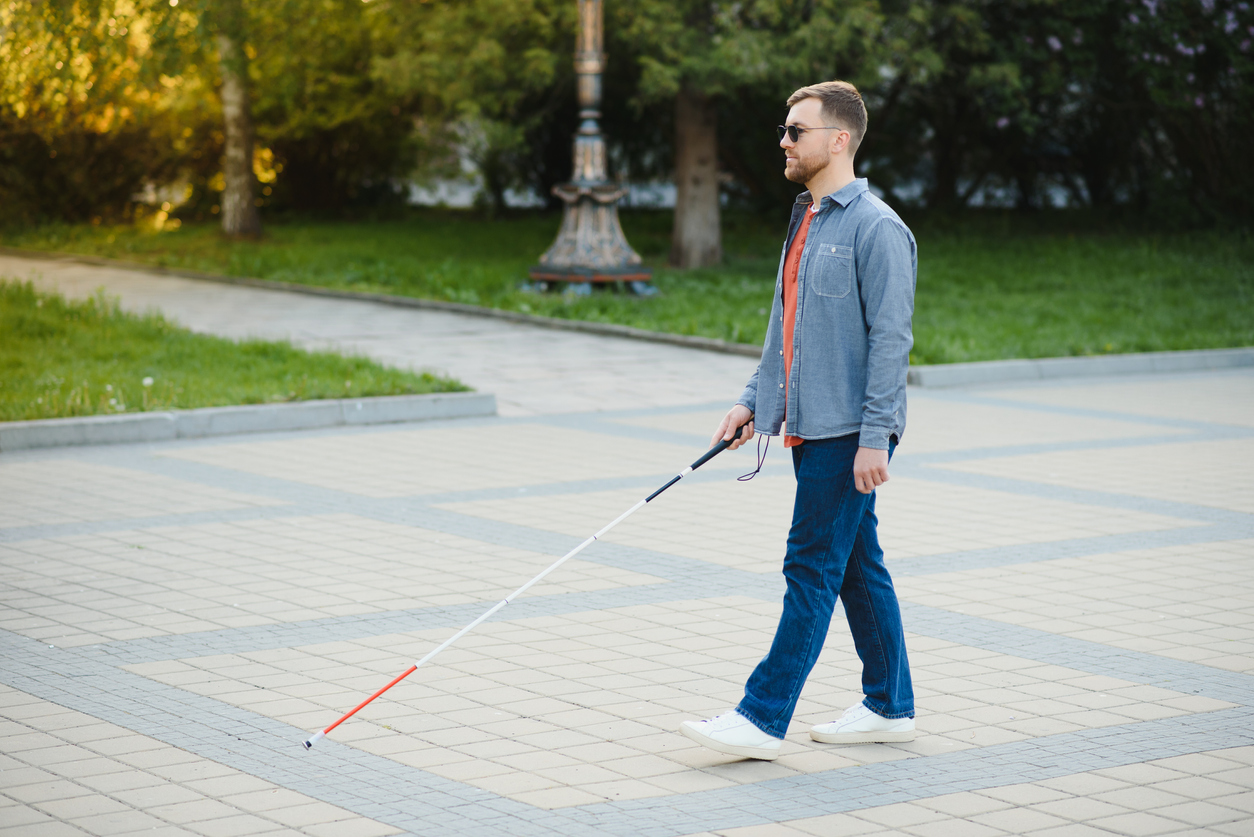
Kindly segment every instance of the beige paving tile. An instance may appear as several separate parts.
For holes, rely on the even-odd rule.
[[[1141,532],[1159,531],[1202,525],[1199,521],[1127,510],[1097,507],[983,489],[947,485],[942,488],[935,482],[898,477],[877,491],[876,513],[880,520],[880,539],[890,565],[894,558],[932,555],[949,552]]]
[[[997,406],[951,399],[912,389],[909,393],[909,417],[901,451],[925,453],[965,450],[983,450],[1005,446],[1045,444],[1169,435],[1188,432],[1171,428],[1126,421],[1035,410],[1028,405],[1022,409],[1011,406]],[[1065,406],[1083,406],[1083,402],[1070,402]]]
[[[713,833],[723,837],[804,837],[805,832],[787,825],[776,823],[765,824],[726,829],[721,829]]]
[[[349,821],[339,821],[315,824],[303,828],[301,832],[318,837],[385,837],[389,835],[400,833],[400,829],[372,820],[358,819]]]
[[[298,438],[203,445],[169,451],[166,456],[378,498],[491,488],[495,489],[568,481],[672,473],[688,465],[700,452],[683,446],[635,441],[628,446],[611,443],[604,434],[526,423],[511,425],[507,433],[486,433],[480,428],[446,427],[416,430],[384,430],[358,435],[303,436]]]
[[[134,530],[0,544],[0,628],[64,647],[124,639],[404,609],[498,600],[552,563],[555,557],[427,530],[342,514]],[[651,576],[574,559],[546,581],[544,593],[582,592],[661,581]]]
[[[192,831],[205,837],[246,837],[250,835],[271,834],[277,829],[273,821],[254,816],[243,814],[224,817],[191,823],[187,827]]]
[[[859,818],[876,824],[893,828],[900,828],[945,820],[945,815],[915,803],[899,803],[890,805],[865,808],[857,811],[854,815]]]
[[[700,438],[710,438],[739,393],[735,393],[726,407],[705,407],[685,409],[678,408],[661,414],[612,418],[613,422],[635,427],[639,427],[674,433],[688,433]]]
[[[1113,510],[986,490],[948,486],[941,490],[930,481],[896,478],[878,491],[877,513],[881,520],[881,541],[890,560],[974,549],[1204,525],[1197,521],[1131,511]],[[791,476],[760,476],[747,484],[729,480],[712,483],[681,485],[604,536],[604,540],[760,573],[776,573],[780,569],[792,512],[794,482]],[[556,502],[550,497],[528,497],[442,504],[442,508],[459,513],[581,537],[596,531],[638,500],[645,492],[634,489],[580,494],[569,502]],[[754,515],[731,522],[708,510],[733,507],[739,503],[754,508]]]
[[[602,540],[705,561],[729,567],[763,573],[779,571],[792,512],[793,478],[760,476],[749,482],[681,483],[605,535]],[[653,489],[626,489],[583,493],[556,501],[551,497],[517,497],[512,499],[441,504],[441,508],[467,515],[543,529],[584,538],[616,518]],[[731,508],[741,504],[754,509],[752,516],[733,521],[710,510]]]
[[[1004,830],[970,820],[961,820],[949,819],[936,822],[925,823],[904,828],[902,832],[919,837],[996,837],[1010,833]]]
[[[1066,796],[1068,797],[1035,804],[1031,806],[1034,810],[1069,820],[1081,822],[1093,820],[1102,817],[1127,813],[1130,809],[1110,803],[1084,797]]]
[[[836,814],[788,821],[789,825],[806,834],[816,837],[858,837],[880,830],[878,825],[848,814]]]
[[[1027,807],[1017,807],[1010,809],[974,815],[970,818],[973,822],[1011,834],[1021,834],[1069,824],[1067,819]]]
[[[1180,824],[1176,821],[1143,811],[1129,813],[1103,818],[1093,821],[1092,825],[1120,834],[1135,837],[1164,834],[1179,830]]]
[[[1254,754],[1254,747],[1243,747],[1206,753],[1195,753],[1155,760],[1148,764],[1180,774],[1205,775],[1230,769],[1236,763],[1247,762]]]
[[[1247,370],[1231,370],[1223,372],[1197,373],[1185,375],[1109,379],[1096,383],[1082,381],[1062,382],[1055,386],[1023,388],[1009,387],[989,394],[1026,403],[1109,411],[1114,413],[1254,427],[1254,376]]]
[[[1081,823],[1070,823],[1065,825],[1052,827],[1029,833],[1030,837],[1109,837],[1110,831]]]
[[[43,459],[36,461],[0,461],[0,495],[6,499],[0,506],[0,528],[107,520],[281,505],[283,501],[194,483],[134,470],[71,459]]]
[[[972,792],[961,792],[942,796],[930,797],[917,803],[931,809],[958,818],[966,818],[974,815],[1001,810],[1011,807],[1010,803]]]
[[[44,822],[24,825],[22,829],[23,837],[83,837],[84,831],[68,823],[51,820]]]
[[[1248,513],[1254,512],[1254,470],[1248,466],[1254,459],[1254,439],[1230,439],[1219,441],[1193,441],[1147,446],[1123,446],[1100,449],[1064,451],[993,458],[950,464],[945,467],[963,472],[1215,507]]]
[[[1128,649],[1142,651],[1238,671],[1254,671],[1254,654],[1244,649],[1254,646],[1254,541],[1247,540],[1177,546],[1073,558],[1004,567],[901,578],[895,582],[900,596],[907,600]],[[1219,702],[1180,696],[1161,706],[1199,711],[1220,707]]]
[[[84,743],[61,742],[60,748],[73,752],[74,757],[35,769],[26,760],[37,760],[42,748],[3,751],[19,766],[0,770],[0,799],[11,798],[18,803],[13,813],[0,805],[0,830],[8,834],[8,825],[20,826],[20,835],[88,834],[201,835],[216,837],[251,834],[274,834],[303,818],[302,828],[322,822],[343,825],[343,834],[367,837],[396,833],[395,829],[191,754],[177,748],[38,699],[0,685],[0,723],[9,728],[38,721],[8,719],[10,707],[40,707],[83,720],[84,725],[109,727],[113,737]],[[167,754],[160,767],[126,764],[112,752]],[[31,733],[31,738],[56,739],[57,733]],[[180,769],[187,776],[174,778],[164,774]],[[63,763],[74,776],[58,775]],[[89,763],[95,766],[85,773],[77,768]],[[99,770],[104,763],[112,766],[110,770]]]
[[[1102,835],[1207,834],[1247,835],[1254,820],[1254,803],[1244,808],[1223,804],[1224,797],[1203,802],[1111,779],[1114,774],[1137,781],[1162,780],[1166,775],[1185,776],[1180,782],[1220,775],[1233,764],[1254,760],[1254,746],[1177,757],[1182,766],[1188,765],[1190,772],[1171,770],[1158,762],[1074,774],[1040,782],[1012,784],[978,791],[925,798],[909,803],[865,809],[845,814],[785,821],[780,824],[820,837],[878,833],[881,827],[894,834],[941,835],[1014,834],[1035,837],[1098,837]],[[1118,795],[1126,804],[1120,805],[1107,801]],[[1254,796],[1250,790],[1242,796]]]
[[[1192,826],[1208,827],[1226,823],[1251,822],[1249,815],[1245,812],[1209,802],[1195,801],[1172,805],[1154,809],[1152,813],[1182,822]]]

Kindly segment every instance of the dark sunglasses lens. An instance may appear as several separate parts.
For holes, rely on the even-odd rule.
[[[782,126],[777,126],[778,138],[782,141],[786,134],[792,142],[797,143],[799,136],[798,128],[794,125]]]
[[[784,137],[787,132],[787,128],[781,125],[777,127],[778,140],[782,141]]]

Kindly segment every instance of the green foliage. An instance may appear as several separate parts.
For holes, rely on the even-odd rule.
[[[642,67],[638,93],[641,101],[669,100],[686,84],[711,96],[732,96],[764,86],[778,97],[785,97],[799,86],[839,75],[854,81],[874,78],[876,60],[881,49],[884,17],[874,0],[760,0],[748,3],[725,0],[635,0],[611,5],[612,23],[617,29],[614,42],[628,48]]]
[[[1254,345],[1254,243],[1238,233],[1166,233],[1122,227],[1088,213],[1026,214],[986,212],[959,216],[934,212],[907,217],[919,240],[920,264],[916,305],[914,362],[928,363]],[[763,340],[786,218],[731,212],[725,218],[726,263],[717,268],[681,272],[664,268],[670,234],[670,213],[624,211],[624,231],[654,271],[660,297],[641,298],[608,292],[583,297],[522,292],[527,268],[552,240],[558,221],[552,214],[522,213],[487,222],[464,213],[423,211],[404,219],[367,223],[274,223],[263,242],[229,242],[208,225],[186,224],[177,231],[157,234],[139,229],[55,225],[3,236],[6,245],[76,252],[319,286],[437,299],[564,318],[624,324],[641,328],[755,344]]]
[[[612,61],[620,51],[619,68],[626,62],[636,74],[628,103],[642,121],[660,121],[669,128],[669,104],[684,86],[714,98],[718,112],[720,162],[736,179],[739,195],[758,207],[779,207],[791,202],[798,189],[782,177],[782,159],[773,130],[786,112],[784,102],[796,88],[825,79],[844,78],[872,91],[879,80],[878,70],[897,37],[886,28],[886,18],[876,0],[758,0],[746,3],[729,0],[631,0],[607,5],[607,41]],[[669,159],[656,148],[670,144],[669,130],[652,136],[653,148],[633,147],[636,125],[619,125],[609,122],[611,141],[624,146],[631,173],[669,177]]]
[[[197,79],[170,75],[182,62],[174,57],[186,43],[195,23],[159,0],[59,0],[55,2],[0,4],[0,153],[0,221],[46,218],[84,219],[99,214],[125,215],[133,193],[145,179],[166,180],[174,176],[198,143],[191,126],[203,122],[195,99],[202,94]]]
[[[69,302],[57,295],[36,293],[29,283],[0,282],[0,421],[20,420],[328,398],[457,391],[467,389],[453,380],[383,367],[363,357],[346,357],[333,353],[301,351],[284,342],[252,340],[238,342],[191,333],[155,315],[137,316],[120,311],[116,302],[99,295],[82,302]]]
[[[504,191],[511,186],[529,185],[527,170],[536,164],[528,151],[546,131],[546,125],[573,95],[571,60],[577,8],[572,0],[438,0],[424,3],[393,3],[379,9],[378,25],[395,34],[394,50],[375,58],[371,75],[396,95],[413,102],[430,130],[426,136],[437,158],[442,150],[446,158],[458,149],[477,165],[494,212],[504,207]],[[569,165],[560,177],[569,176]]]
[[[1197,4],[1156,1],[1129,8],[1117,27],[1115,40],[1127,63],[1126,75],[1137,80],[1139,99],[1166,136],[1169,153],[1155,157],[1165,163],[1202,211],[1213,215],[1238,214],[1248,218],[1254,208],[1254,162],[1246,144],[1254,126],[1254,12],[1245,0],[1201,0]],[[1179,190],[1173,183],[1167,200],[1178,200]]]
[[[1152,208],[1181,222],[1226,215],[1248,221],[1254,208],[1254,165],[1241,145],[1252,120],[1250,39],[1254,32],[1254,12],[1244,0],[1110,0],[1100,3],[1070,0],[911,0],[908,13],[890,17],[889,27],[910,47],[906,53],[894,53],[885,82],[871,92],[872,129],[862,158],[863,168],[885,190],[925,183],[927,206],[961,208],[986,185],[1005,190],[1020,208],[1044,208],[1048,186],[1062,187],[1074,205],[1130,206],[1142,213]]]
[[[400,201],[402,191],[396,181],[410,172],[414,156],[411,97],[397,94],[371,72],[372,62],[392,45],[392,34],[362,0],[268,0],[249,4],[248,40],[256,56],[250,61],[254,115],[260,144],[271,149],[278,167],[272,195],[265,202],[276,207],[321,210]]]
[[[616,0],[605,4],[607,61],[603,110],[613,166],[620,176],[670,176],[673,99],[685,86],[717,102],[721,164],[735,179],[733,195],[761,208],[784,206],[796,191],[782,176],[773,131],[791,90],[838,76],[859,85],[871,112],[858,166],[897,204],[957,210],[979,198],[1043,209],[1062,192],[1073,204],[1156,213],[1187,223],[1246,225],[1254,214],[1254,164],[1244,145],[1254,119],[1254,8],[1242,0]],[[460,157],[476,164],[490,209],[501,210],[506,188],[531,187],[544,196],[570,173],[570,141],[577,122],[571,58],[577,10],[574,0],[232,0],[47,0],[0,5],[0,221],[128,216],[132,194],[146,183],[191,185],[183,218],[207,217],[218,198],[222,138],[214,31],[236,31],[248,60],[265,203],[273,208],[325,210],[400,201],[402,182],[417,166],[428,175],[458,174]]]

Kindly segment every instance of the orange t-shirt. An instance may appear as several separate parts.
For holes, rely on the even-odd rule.
[[[787,419],[786,408],[793,353],[793,338],[798,302],[798,289],[799,265],[811,221],[814,215],[811,207],[807,209],[787,254],[784,266],[782,286],[783,318],[783,346],[785,381],[784,393],[785,401],[785,432],[787,429]],[[785,435],[784,444],[786,448],[801,444],[804,440],[798,437]]]

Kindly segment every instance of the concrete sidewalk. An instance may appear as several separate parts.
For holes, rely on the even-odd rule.
[[[675,732],[681,720],[726,711],[770,641],[782,591],[779,564],[791,509],[791,467],[778,448],[752,483],[732,479],[752,467],[752,450],[723,455],[670,491],[307,753],[299,744],[692,460],[748,373],[743,359],[663,346],[675,385],[656,385],[652,402],[621,404],[650,393],[646,378],[631,376],[557,405],[568,363],[574,388],[595,386],[595,364],[524,330],[499,337],[500,324],[429,325],[430,343],[393,321],[395,341],[334,331],[417,364],[419,347],[457,341],[486,377],[446,369],[487,390],[492,344],[533,352],[535,378],[527,384],[519,365],[497,380],[519,387],[515,416],[0,455],[0,833],[19,835],[502,835],[1024,835],[1254,834],[1254,369],[912,393],[910,426],[878,501],[882,535],[901,596],[918,701],[920,737],[912,744],[840,747],[812,743],[805,732],[859,699],[859,662],[838,616],[777,762],[736,761],[702,749]],[[187,315],[233,320],[216,286]],[[293,318],[306,300],[277,301],[273,316]],[[351,315],[363,330],[387,316],[366,309]],[[587,352],[618,358],[611,340]]]

